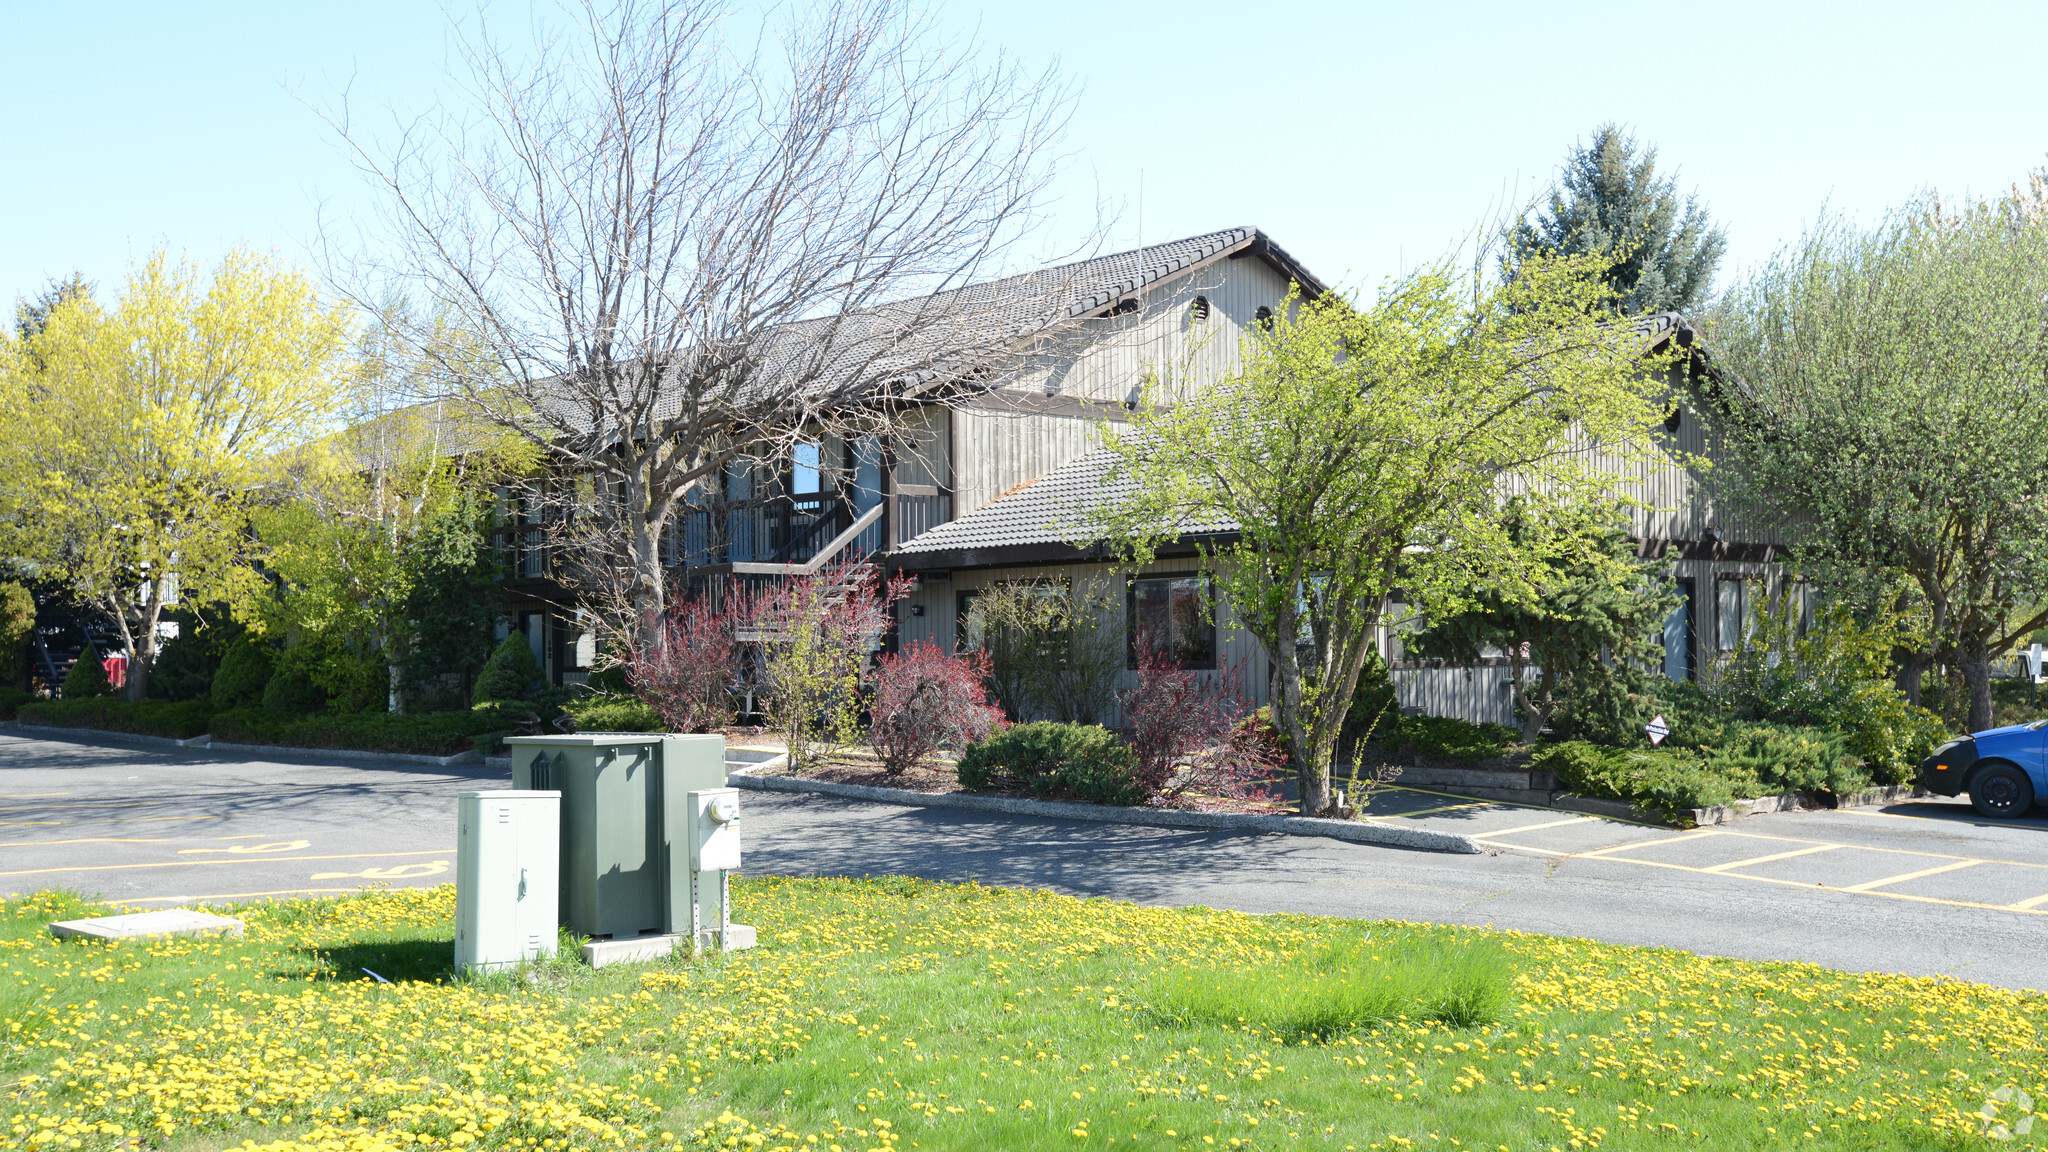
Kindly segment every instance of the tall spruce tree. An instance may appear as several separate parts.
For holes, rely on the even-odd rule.
[[[1725,236],[1693,196],[1679,197],[1674,176],[1658,176],[1655,147],[1644,147],[1612,122],[1597,128],[1590,143],[1573,146],[1543,209],[1534,205],[1508,232],[1503,264],[1510,277],[1531,254],[1548,251],[1566,255],[1606,253],[1614,258],[1603,278],[1614,289],[1613,310],[1630,315],[1689,310],[1704,299],[1725,249]]]

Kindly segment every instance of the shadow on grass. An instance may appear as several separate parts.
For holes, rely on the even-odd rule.
[[[453,941],[448,939],[379,942],[356,942],[320,948],[303,948],[295,950],[319,969],[316,979],[373,981],[372,973],[390,982],[444,982],[453,975]]]

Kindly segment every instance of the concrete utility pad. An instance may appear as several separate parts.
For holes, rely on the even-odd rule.
[[[82,937],[109,941],[185,935],[217,935],[238,938],[243,934],[243,921],[185,908],[176,908],[70,921],[49,924],[51,933],[60,938]]]

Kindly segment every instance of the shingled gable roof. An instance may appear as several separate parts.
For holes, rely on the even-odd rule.
[[[934,527],[896,548],[890,558],[909,570],[1088,560],[1095,534],[1088,528],[1091,512],[1128,494],[1133,489],[1128,478],[1108,479],[1117,457],[1103,449],[1084,454],[957,519]],[[1694,331],[1677,312],[1633,318],[1628,323],[1641,341],[1644,356],[1661,353],[1673,342],[1698,354]],[[1236,534],[1235,522],[1222,520],[1183,524],[1180,548],[1163,551],[1192,551],[1191,540]]]

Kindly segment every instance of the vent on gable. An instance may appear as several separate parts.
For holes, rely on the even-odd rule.
[[[1206,321],[1210,314],[1210,304],[1205,296],[1196,296],[1189,307],[1189,318],[1194,321]]]
[[[1255,321],[1260,329],[1270,332],[1274,327],[1274,312],[1270,307],[1261,306],[1256,309],[1254,316]]]

